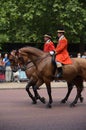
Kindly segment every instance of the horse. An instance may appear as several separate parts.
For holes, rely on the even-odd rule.
[[[35,71],[35,67],[33,63],[29,60],[28,61],[27,68],[26,69],[19,66],[21,66],[21,59],[18,59],[18,54],[16,50],[12,50],[9,55],[9,59],[11,64],[11,67],[14,72],[18,70],[20,68],[24,70],[25,70],[25,72],[27,76],[29,79],[29,80],[26,86],[26,90],[30,98],[32,99],[34,105],[35,104],[37,103],[37,99],[38,99],[43,103],[45,103],[45,98],[40,96],[37,91],[38,90],[34,89],[36,83],[38,79],[37,75],[35,73],[36,69]],[[29,89],[31,85],[35,96],[33,96]]]
[[[36,71],[35,68],[34,64],[30,61],[30,58],[29,60],[27,56],[28,63],[26,65],[24,62],[23,57],[18,57],[18,53],[16,53],[16,50],[13,50],[13,52],[12,50],[9,58],[11,62],[11,67],[14,71],[16,69],[19,67],[16,68],[17,65],[18,67],[18,64],[21,68],[22,70],[22,67],[25,71],[28,78],[30,78],[34,71]],[[38,95],[37,92],[34,91],[35,97],[36,98],[34,99],[33,96],[29,90],[30,86],[34,85],[32,86],[34,86],[36,82],[38,79],[37,80],[37,76],[36,74],[34,78],[36,79],[31,80],[33,79],[30,80],[26,87],[26,91],[27,91],[29,96],[30,96],[33,101],[33,103],[36,103],[36,100],[35,99],[37,99],[39,96],[36,95]],[[66,103],[66,101],[67,101],[71,91],[74,85],[72,84],[74,83],[67,83],[68,89],[68,91],[64,99],[61,100],[61,103]],[[38,99],[42,100],[41,101],[45,103],[45,101],[43,97]],[[83,97],[81,95],[80,97],[80,101],[82,102],[83,101]],[[33,89],[34,90],[34,87],[32,87]],[[32,81],[36,80],[35,81],[35,82]],[[43,84],[42,82],[41,84]],[[40,84],[39,85],[40,87]]]
[[[26,65],[28,61],[27,62],[27,57],[29,57],[31,61],[32,61],[36,68],[38,77],[40,78],[42,82],[46,83],[47,91],[48,91],[49,99],[48,106],[51,107],[51,105],[53,101],[52,102],[51,89],[50,82],[54,80],[58,80],[55,76],[56,69],[55,62],[52,61],[52,56],[48,53],[42,51],[42,50],[32,47],[24,47],[19,49],[19,54],[21,58],[22,56]],[[83,84],[83,79],[85,79],[86,81],[86,66],[85,68],[86,64],[86,60],[84,59],[72,58],[72,60],[73,64],[69,65],[64,65],[63,68],[63,77],[59,79],[62,80],[66,80],[69,84],[69,86],[72,82],[77,88],[77,94],[74,100],[71,104],[71,106],[75,106],[76,102],[77,104],[78,98],[80,98],[82,102],[83,98],[81,97],[81,93],[84,87]],[[63,101],[64,103],[67,97],[65,97]],[[39,86],[37,82],[36,85],[37,88]],[[58,71],[57,72],[58,74]],[[71,93],[71,90],[70,91]]]

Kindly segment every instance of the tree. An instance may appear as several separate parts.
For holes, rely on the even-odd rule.
[[[43,42],[43,35],[46,33],[50,33],[53,37],[54,42],[56,42],[56,32],[59,26],[64,26],[66,33],[70,43],[83,43],[83,46],[86,41],[86,17],[86,8],[85,4],[86,0],[62,0],[52,0],[54,1],[48,0],[42,0],[44,1],[36,0],[18,0],[20,1],[14,0],[8,0],[10,1],[5,0],[1,0],[0,3],[0,43],[4,43],[8,42],[13,43],[25,43],[32,42],[32,46],[34,42]],[[38,46],[41,46],[37,44],[35,44]]]

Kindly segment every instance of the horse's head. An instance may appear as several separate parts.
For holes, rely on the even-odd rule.
[[[29,60],[28,54],[22,51],[22,49],[19,49],[18,53],[19,51],[18,60],[19,58],[19,63],[20,65],[25,64],[27,64],[30,59]]]
[[[17,71],[20,67],[22,70],[25,70],[27,65],[29,61],[31,62],[27,55],[25,55],[21,53],[19,52],[21,51],[18,51],[14,50],[10,52],[9,59],[11,63],[11,67],[13,71]]]
[[[14,50],[10,52],[9,56],[9,60],[11,64],[12,71],[14,71],[14,72],[18,70],[19,68],[18,59],[18,55],[16,50]]]

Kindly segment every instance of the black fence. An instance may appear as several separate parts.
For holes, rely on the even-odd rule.
[[[2,52],[3,53],[12,51],[14,49],[18,49],[22,47],[29,46],[37,47],[38,48],[43,49],[43,44],[45,43],[4,43],[6,44],[2,44],[2,50],[0,52]],[[73,44],[69,43],[68,48],[68,50],[71,56],[72,55],[74,57],[76,57],[78,55],[76,54],[80,52],[82,55],[83,53],[86,49],[86,44],[82,44],[76,43],[78,44],[71,43]],[[55,45],[56,45],[56,44],[55,43]]]

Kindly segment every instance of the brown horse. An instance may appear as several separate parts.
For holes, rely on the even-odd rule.
[[[38,80],[38,78],[36,74],[36,73],[34,73],[36,71],[36,69],[32,62],[30,61],[28,57],[26,57],[28,62],[26,65],[23,59],[23,57],[19,57],[18,54],[17,52],[16,54],[16,50],[13,50],[10,55],[9,58],[11,62],[11,67],[14,71],[16,69],[17,71],[18,67],[17,68],[18,64],[21,68],[25,69],[26,74],[29,79],[30,79],[26,87],[26,91],[27,91],[29,96],[30,96],[33,101],[33,103],[36,103],[36,99],[40,99],[41,101],[41,102],[45,103],[45,101],[43,97],[41,98],[38,94],[34,88],[34,87]],[[68,91],[65,97],[61,102],[64,103],[66,102],[68,98],[73,87],[73,83],[67,83],[68,85]],[[32,86],[35,96],[34,98],[30,91],[29,89],[31,85]],[[80,95],[80,100],[82,103],[83,99]],[[42,82],[40,83],[38,87],[42,84],[44,83]],[[34,74],[34,78],[33,76],[33,72]]]
[[[32,100],[34,105],[35,104],[37,103],[37,99],[38,99],[42,102],[45,103],[45,98],[44,97],[40,97],[40,96],[35,88],[35,85],[38,80],[38,78],[35,72],[36,71],[35,68],[34,64],[29,60],[28,61],[28,65],[27,63],[26,68],[22,68],[26,70],[25,71],[26,74],[29,79],[29,80],[26,86],[26,90],[28,93],[28,94]],[[9,55],[9,59],[11,63],[11,67],[13,71],[17,71],[20,67],[22,69],[21,63],[22,59],[20,58],[18,58],[18,54],[16,50],[15,50],[11,51],[11,53]],[[36,96],[33,96],[29,89],[32,85],[32,88],[34,92],[34,95]]]
[[[27,58],[28,56],[36,67],[37,72],[36,72],[38,76],[41,80],[42,82],[46,83],[47,87],[47,89],[49,97],[49,101],[48,106],[51,107],[52,99],[51,92],[51,88],[50,83],[53,79],[58,80],[55,76],[56,67],[53,63],[52,61],[52,57],[48,54],[50,53],[46,53],[36,48],[30,47],[26,47],[19,49],[19,51],[20,57],[24,57],[23,58],[26,65],[28,61]],[[78,99],[81,95],[81,93],[83,89],[83,79],[85,79],[86,81],[86,66],[85,68],[86,64],[86,60],[84,59],[72,58],[73,64],[71,65],[64,65],[63,68],[63,78],[60,79],[62,80],[66,80],[70,85],[71,83],[72,82],[75,86],[76,84],[77,90],[77,94],[75,99],[71,104],[71,106],[74,106],[77,102]],[[37,81],[36,85],[37,87],[39,86]],[[64,100],[62,101],[65,101],[65,97]],[[82,98],[81,99],[82,101]]]

